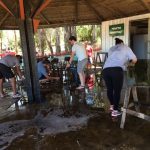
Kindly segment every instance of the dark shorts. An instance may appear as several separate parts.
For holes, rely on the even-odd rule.
[[[5,65],[0,63],[0,79],[5,78],[10,79],[8,78],[13,78],[14,76],[13,72],[12,72],[11,68]]]

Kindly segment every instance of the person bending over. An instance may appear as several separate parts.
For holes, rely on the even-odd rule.
[[[53,79],[59,80],[58,79],[60,78],[58,77],[53,77],[49,76],[49,74],[47,70],[48,70],[50,63],[50,61],[48,60],[41,60],[37,63],[38,71],[38,76],[40,81],[47,81]]]
[[[16,72],[20,79],[24,79],[23,78],[20,68],[19,63],[19,61],[16,56],[10,55],[8,55],[6,56],[1,59],[0,60],[0,97],[4,97],[5,95],[4,91],[3,90],[3,82],[4,78],[6,78],[10,80],[13,92],[13,96],[11,97],[16,98],[18,98],[22,96],[17,92],[16,87],[16,79],[14,73],[12,71],[13,68],[14,72]]]
[[[102,73],[107,89],[107,95],[110,102],[110,108],[111,114],[114,118],[115,117],[122,114],[118,111],[118,107],[120,100],[120,96],[123,84],[123,70],[126,70],[126,66],[127,62],[132,62],[130,63],[135,64],[137,61],[137,59],[135,55],[131,49],[128,46],[124,45],[123,40],[122,40],[118,38],[115,39],[116,45],[110,48],[108,53],[108,57],[104,65]]]

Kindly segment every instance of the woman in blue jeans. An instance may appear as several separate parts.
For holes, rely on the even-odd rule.
[[[137,59],[135,55],[131,49],[128,46],[124,45],[123,41],[121,39],[117,38],[115,40],[116,45],[110,48],[108,53],[108,57],[104,65],[102,74],[107,88],[107,94],[110,104],[110,106],[111,116],[116,117],[120,115],[122,115],[121,114],[118,109],[119,104],[120,100],[120,97],[123,84],[123,71],[126,70],[126,64],[129,62],[133,64],[137,63]]]

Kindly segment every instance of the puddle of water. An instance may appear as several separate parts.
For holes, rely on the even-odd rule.
[[[64,112],[60,109],[54,109],[56,110],[51,109],[49,110],[45,110],[38,112],[38,113],[33,119],[27,120],[16,120],[3,123],[0,124],[0,145],[1,149],[4,148],[6,148],[13,140],[22,136],[31,128],[35,129],[40,136],[45,135],[56,135],[56,134],[70,131],[74,131],[78,130],[87,124],[87,120],[93,115],[89,115],[79,114],[78,117],[76,116],[65,117],[63,116]]]
[[[38,149],[43,150],[41,149],[47,150],[51,149],[64,150],[68,149],[67,150],[71,149],[74,150],[79,149],[88,150],[92,149],[93,150],[109,149],[124,150],[137,150],[141,149],[148,150],[150,145],[149,142],[150,125],[149,123],[144,121],[144,122],[136,118],[131,117],[127,118],[131,121],[127,123],[127,127],[125,131],[119,128],[119,122],[117,122],[113,123],[107,114],[103,114],[99,116],[89,120],[87,125],[84,124],[84,127],[79,126],[78,130],[69,131],[64,133],[52,134],[53,135],[49,134],[43,135],[39,133],[44,131],[44,129],[40,128],[40,132],[35,128],[33,126],[26,130],[23,136],[16,138],[7,149],[10,150],[17,149],[18,147],[23,150],[27,149],[29,150]],[[134,125],[137,128],[133,128]],[[52,132],[53,130],[49,131]]]

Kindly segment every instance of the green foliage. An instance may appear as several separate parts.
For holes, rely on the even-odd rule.
[[[78,41],[91,41],[93,43],[100,42],[101,30],[100,25],[85,25],[81,26],[77,26],[76,28],[77,32]],[[94,34],[92,33],[95,33],[95,37],[93,36]]]
[[[39,47],[38,48],[40,47],[39,43],[38,34],[37,33],[34,35],[35,47]]]
[[[15,44],[14,40],[11,39],[9,42],[9,46],[13,51],[15,48]]]
[[[77,26],[76,31],[77,29],[78,41],[91,41],[92,37],[92,30],[91,26],[87,26],[89,25],[85,26]]]
[[[35,47],[37,49],[38,49],[43,52],[49,51],[50,49],[49,47],[55,48],[53,49],[55,52],[56,43],[57,41],[57,48],[60,44],[61,49],[62,47],[61,51],[64,50],[65,50],[69,51],[71,48],[70,43],[69,45],[68,40],[71,34],[76,35],[78,41],[89,41],[93,43],[91,44],[95,44],[96,42],[101,43],[99,42],[100,40],[101,30],[99,25],[84,25],[80,26],[75,26],[77,27],[71,26],[67,26],[67,30],[64,29],[66,28],[61,27],[59,28],[53,28],[39,29],[37,33],[34,35]],[[17,50],[21,51],[21,45],[20,36],[19,32],[17,32],[17,43],[15,43],[16,41],[15,41],[13,36],[9,36],[10,34],[11,32],[13,33],[15,31],[4,31],[0,31],[0,36],[2,43],[3,47],[8,46],[15,50],[16,44],[17,46]],[[58,31],[57,36],[55,30],[57,29]],[[47,41],[49,41],[49,46],[47,42]],[[44,30],[45,32],[43,33],[42,31]],[[9,32],[9,34],[7,33]]]

